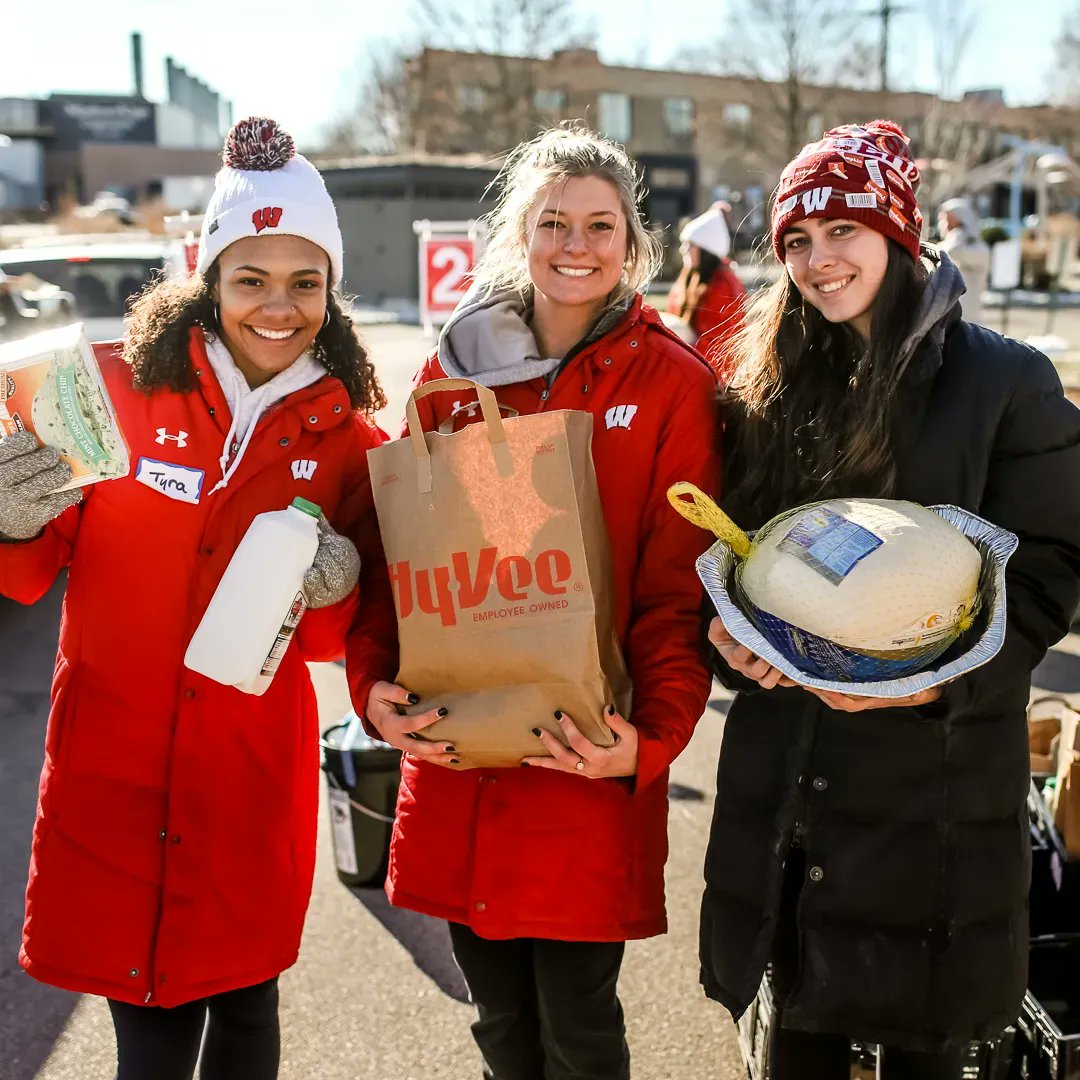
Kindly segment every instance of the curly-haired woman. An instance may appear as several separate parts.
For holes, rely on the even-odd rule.
[[[371,363],[334,291],[341,278],[342,242],[333,205],[318,173],[270,120],[248,120],[233,128],[204,222],[197,274],[185,281],[158,281],[133,305],[127,342],[94,347],[131,452],[131,474],[87,491],[52,494],[71,474],[26,433],[0,441],[0,593],[30,604],[69,566],[30,873],[21,964],[47,984],[108,997],[117,1036],[120,1080],[190,1080],[201,1046],[203,1080],[274,1078],[278,1067],[277,975],[295,961],[312,880],[317,812],[317,711],[305,661],[339,656],[357,599],[358,555],[377,543],[364,452],[383,438],[364,416],[384,403]],[[300,495],[323,508],[319,551],[304,588],[310,607],[264,696],[250,696],[184,669],[185,648],[243,534],[258,513],[285,507]]]

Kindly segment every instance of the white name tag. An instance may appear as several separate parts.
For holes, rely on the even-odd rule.
[[[175,500],[196,505],[199,502],[205,471],[141,457],[138,462],[135,480]]]

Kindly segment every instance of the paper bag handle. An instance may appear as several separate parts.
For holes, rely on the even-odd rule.
[[[513,475],[513,463],[498,402],[492,390],[468,379],[456,378],[446,378],[425,383],[413,391],[406,405],[407,426],[417,463],[418,490],[423,493],[431,492],[432,483],[430,455],[423,432],[416,403],[429,394],[452,390],[467,390],[476,393],[500,476]]]

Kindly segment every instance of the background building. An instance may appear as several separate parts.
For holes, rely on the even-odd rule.
[[[167,57],[166,64],[167,101],[158,103],[143,97],[141,36],[132,34],[132,68],[134,92],[129,95],[54,93],[43,99],[0,99],[0,142],[0,214],[59,208],[66,203],[89,204],[100,192],[112,192],[133,202],[162,198],[169,210],[201,209],[211,188],[211,178],[220,165],[222,135],[231,121],[231,108],[219,95]]]

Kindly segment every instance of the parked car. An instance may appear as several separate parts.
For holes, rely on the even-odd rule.
[[[72,237],[66,241],[0,251],[0,274],[15,276],[29,274],[53,285],[74,299],[74,318],[84,322],[88,337],[93,341],[117,340],[124,335],[123,319],[132,301],[156,275],[186,272],[182,245],[175,240],[161,239],[130,241],[93,242],[85,237]]]

